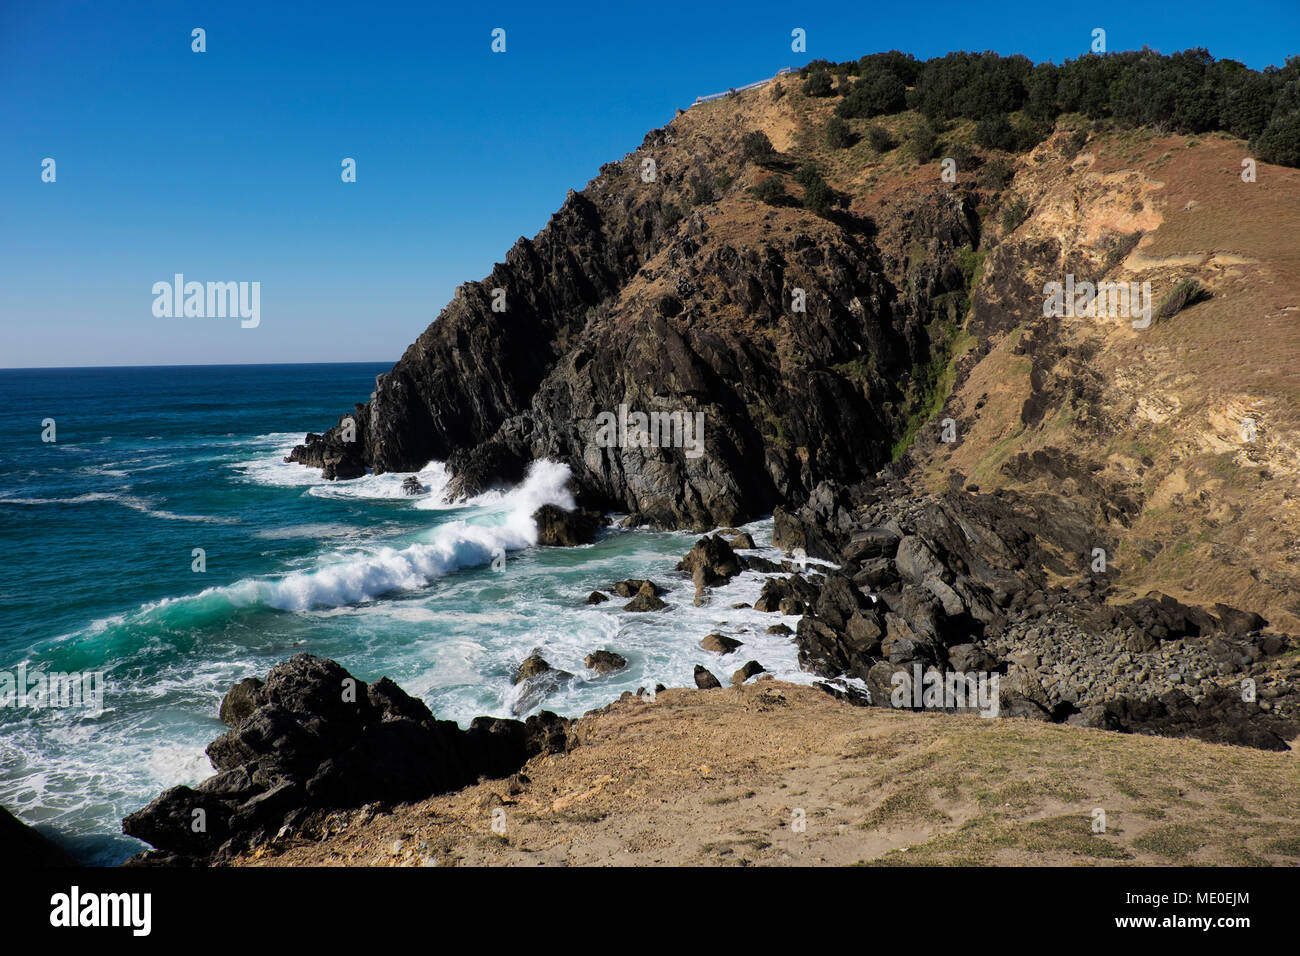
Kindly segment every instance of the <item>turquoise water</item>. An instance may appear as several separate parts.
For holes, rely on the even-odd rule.
[[[120,819],[170,785],[198,783],[212,772],[202,748],[224,730],[215,713],[228,686],[303,650],[334,658],[365,681],[388,675],[446,719],[526,714],[542,707],[574,716],[645,684],[692,685],[692,665],[703,662],[722,677],[755,658],[781,677],[807,682],[789,640],[762,633],[778,617],[729,607],[756,598],[763,578],[747,572],[704,608],[693,608],[691,583],[672,569],[696,537],[689,533],[609,531],[595,545],[570,549],[537,548],[530,514],[544,502],[570,505],[564,465],[540,462],[521,486],[451,507],[440,499],[443,471],[436,462],[419,473],[428,494],[404,495],[400,473],[330,484],[314,470],[281,462],[288,448],[368,395],[383,364],[0,371],[0,398],[9,422],[0,443],[0,671],[104,671],[107,683],[103,710],[0,707],[0,805],[55,836],[88,863],[116,863],[144,846],[120,834]],[[593,608],[582,603],[591,590],[626,577],[651,577],[671,587],[669,613],[629,614],[617,600]],[[543,701],[518,698],[511,671],[534,648],[577,679]],[[582,666],[585,655],[605,646],[629,659],[627,670],[598,679]],[[698,639],[715,629],[741,637],[746,646],[722,659],[698,650]],[[770,520],[747,526],[761,545],[770,539]],[[45,419],[54,419],[56,442],[41,441]],[[205,551],[206,571],[193,571],[195,548]]]

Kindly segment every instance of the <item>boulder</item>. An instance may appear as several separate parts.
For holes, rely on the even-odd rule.
[[[251,714],[256,708],[256,693],[263,685],[263,681],[251,676],[240,681],[231,688],[223,698],[219,710],[219,720],[232,727],[236,726]]]
[[[725,583],[742,571],[741,561],[730,546],[721,535],[716,534],[700,538],[691,550],[677,565],[677,570],[690,573],[697,586],[710,587]]]
[[[722,686],[717,677],[701,665],[696,664],[694,668],[694,678],[697,688],[702,689],[716,689]]]
[[[524,721],[478,718],[464,731],[453,721],[437,721],[421,700],[410,697],[386,677],[367,685],[333,661],[301,653],[271,669],[263,684],[238,697],[238,714],[251,702],[253,709],[207,748],[216,775],[195,787],[175,786],[123,820],[123,832],[152,844],[160,853],[145,854],[138,862],[216,862],[275,839],[282,829],[317,811],[355,808],[371,802],[410,802],[466,786],[484,776],[495,778],[514,774],[530,756],[568,749],[567,721],[546,712]],[[206,826],[198,831],[192,826],[200,809]]]
[[[597,590],[591,592],[588,596],[585,603],[589,605],[594,605],[606,602],[610,599],[608,596]]]
[[[410,475],[403,481],[402,490],[408,495],[418,495],[422,494],[427,490],[416,475]]]
[[[756,661],[751,660],[747,662],[733,673],[731,680],[732,685],[739,685],[744,683],[752,677],[765,672],[765,669]]]
[[[656,588],[651,582],[645,581],[633,599],[624,606],[624,611],[641,612],[661,611],[669,606],[656,595]]]
[[[615,584],[613,590],[619,597],[628,598],[636,596],[648,587],[651,594],[657,597],[663,593],[663,589],[652,581],[641,579],[626,579]]]
[[[603,516],[598,512],[586,509],[564,510],[553,504],[546,504],[532,514],[538,533],[538,544],[546,546],[574,546],[593,542],[603,522]]]
[[[627,661],[622,655],[602,649],[587,655],[584,661],[585,665],[590,669],[601,675],[626,667]]]
[[[721,654],[727,654],[742,646],[742,642],[718,633],[711,633],[700,640],[700,647],[705,650]]]
[[[522,663],[516,671],[512,682],[516,684],[552,670],[551,665],[535,650]]]

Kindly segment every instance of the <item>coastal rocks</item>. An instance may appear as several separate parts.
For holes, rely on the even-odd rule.
[[[515,772],[531,755],[564,751],[569,745],[565,721],[548,712],[521,721],[478,718],[464,731],[452,721],[437,721],[425,705],[385,678],[369,684],[356,679],[335,662],[301,653],[271,670],[262,686],[250,690],[251,711],[236,702],[246,699],[242,690],[226,710],[236,723],[207,748],[216,775],[195,787],[175,786],[123,820],[123,832],[152,844],[159,852],[145,854],[141,862],[203,863],[226,858],[268,840],[319,810],[354,808],[373,801],[406,802],[462,787],[482,777],[505,777]]]
[[[694,665],[694,680],[698,689],[714,689],[721,688],[721,684],[717,677],[701,665]]]
[[[20,873],[28,869],[60,867],[75,867],[81,865],[72,856],[52,842],[35,829],[21,822],[4,808],[0,806],[0,857],[8,867]]]
[[[532,516],[538,530],[538,544],[545,546],[575,546],[593,542],[603,522],[603,516],[598,512],[587,509],[564,510],[555,505],[547,504],[538,509]]]
[[[744,683],[751,678],[766,671],[759,662],[752,660],[747,662],[733,673],[731,680],[732,685],[739,685]]]
[[[257,704],[256,692],[263,687],[263,681],[252,676],[236,683],[223,698],[219,710],[219,720],[232,727],[237,725],[250,715],[256,708]]]
[[[804,604],[816,605],[819,595],[818,588],[802,576],[797,574],[782,578],[772,577],[765,580],[760,596],[754,603],[754,609],[768,613],[776,612],[796,614],[802,612]]]
[[[696,590],[695,604],[703,604],[705,589],[726,583],[742,571],[741,561],[732,548],[719,534],[700,538],[689,553],[677,564],[677,570],[690,573]]]
[[[599,591],[592,591],[588,596],[585,602],[588,605],[596,605],[607,602],[611,599],[606,595]]]
[[[423,494],[427,490],[415,475],[409,475],[403,482],[402,489],[405,494],[412,496]]]
[[[657,587],[648,581],[644,581],[631,601],[624,605],[623,610],[631,612],[644,612],[661,611],[668,607],[667,603],[657,596]]]
[[[511,702],[511,712],[517,716],[526,713],[538,706],[548,697],[563,685],[574,680],[574,674],[553,667],[535,650],[522,663],[516,671],[512,681],[518,688]]]
[[[551,666],[538,652],[534,651],[521,664],[516,670],[513,678],[512,683],[517,684],[553,670]]]
[[[742,645],[743,642],[717,633],[712,633],[701,639],[699,646],[704,650],[720,654],[729,654]]]
[[[624,598],[631,598],[644,591],[648,588],[651,595],[658,596],[665,592],[660,586],[651,581],[642,579],[626,579],[615,584],[613,588],[615,594]]]
[[[1129,733],[1143,733],[1177,737],[1193,737],[1215,743],[1232,744],[1276,751],[1290,750],[1287,742],[1300,733],[1300,720],[1279,718],[1265,710],[1259,702],[1245,702],[1236,687],[1215,688],[1198,701],[1176,687],[1155,698],[1136,699],[1121,697],[1088,707],[1070,723]]]
[[[587,655],[584,661],[586,667],[594,671],[600,676],[626,667],[627,661],[622,655],[602,649]]]
[[[805,615],[799,622],[795,635],[800,668],[823,677],[851,676],[866,679],[868,673],[882,653],[881,640],[884,630],[878,617],[869,611],[854,617],[852,630],[838,630],[828,622],[813,615]]]

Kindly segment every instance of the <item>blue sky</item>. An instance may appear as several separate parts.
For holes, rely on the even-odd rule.
[[[1300,50],[1300,5],[1293,0],[1222,3],[987,3],[499,4],[276,2],[123,3],[2,0],[0,9],[0,367],[394,360],[449,300],[456,283],[484,276],[517,238],[539,230],[570,188],[582,188],[603,163],[622,156],[694,99],[817,58],[841,60],[895,47],[923,58],[957,49],[990,50],[1058,61],[1086,52],[1094,26],[1106,28],[1111,51],[1149,46],[1167,52],[1197,45],[1260,69]],[[244,330],[237,319],[155,318],[151,287],[178,272],[192,280],[261,282],[261,324]],[[790,32],[797,26],[807,33],[807,55],[790,52]],[[357,183],[340,182],[342,158],[357,159]],[[191,52],[191,29],[206,29],[207,53]],[[506,29],[506,53],[489,50],[494,27]],[[41,182],[43,158],[56,159],[57,182]]]

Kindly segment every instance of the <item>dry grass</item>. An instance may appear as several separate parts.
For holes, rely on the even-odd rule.
[[[1294,865],[1300,852],[1300,764],[1295,756],[1181,740],[1134,736],[1019,721],[853,708],[814,689],[761,680],[739,689],[663,691],[655,702],[624,701],[581,719],[580,746],[567,755],[535,759],[524,769],[531,782],[512,797],[503,781],[488,782],[345,827],[324,841],[293,845],[245,862],[254,865],[470,865],[883,864]],[[506,811],[507,833],[491,832],[491,811],[498,806]],[[1105,811],[1105,832],[1093,832],[1096,810]],[[802,810],[803,832],[792,826]]]

